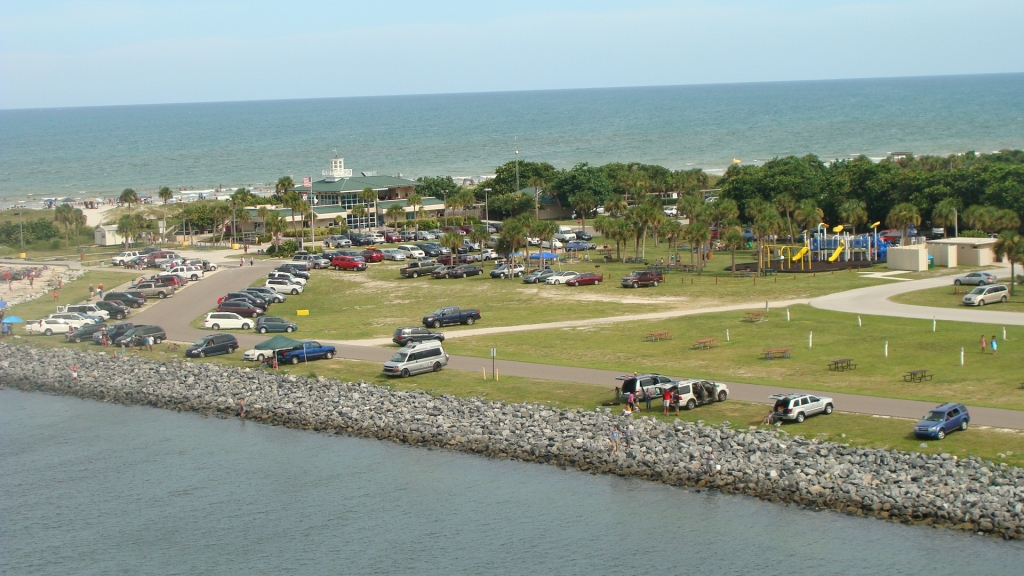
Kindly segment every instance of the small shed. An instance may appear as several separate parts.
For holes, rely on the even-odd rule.
[[[931,240],[927,243],[929,253],[935,256],[936,264],[952,267],[957,266],[985,266],[993,264],[995,260],[994,245],[997,240],[993,238],[981,238],[960,237]]]
[[[109,246],[124,244],[124,238],[118,234],[116,225],[102,225],[96,227],[94,233],[94,243],[100,246]]]

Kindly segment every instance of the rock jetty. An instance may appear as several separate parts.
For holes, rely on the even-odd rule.
[[[749,495],[767,500],[915,524],[928,524],[997,535],[1007,539],[1024,539],[1024,470],[978,459],[861,448],[786,435],[774,430],[735,430],[726,425],[711,427],[681,421],[667,422],[644,418],[629,420],[606,411],[560,410],[537,404],[510,404],[412,391],[400,391],[364,382],[353,383],[178,361],[159,362],[133,357],[114,359],[108,354],[63,348],[47,349],[0,344],[0,384],[20,389],[229,417],[239,415],[240,400],[245,400],[246,418],[270,424],[414,444],[435,446],[493,457],[544,463],[604,474],[630,476],[680,486],[699,487]],[[612,453],[610,437],[614,426],[624,430],[633,425],[631,447],[621,440],[619,452]],[[720,469],[712,475],[703,470],[708,447]],[[78,365],[78,381],[71,379],[71,366]]]

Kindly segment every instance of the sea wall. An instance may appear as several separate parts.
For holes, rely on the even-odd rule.
[[[178,361],[158,362],[132,357],[115,359],[105,353],[62,348],[48,350],[0,343],[0,384],[28,391],[39,391],[119,403],[237,417],[240,400],[245,399],[246,418],[270,424],[440,447],[488,456],[552,464],[586,471],[636,477],[681,486],[705,487],[728,493],[742,493],[768,500],[910,523],[923,523],[1000,535],[1008,539],[1024,539],[1024,470],[978,459],[859,448],[786,435],[774,430],[741,430],[643,418],[628,420],[605,411],[559,410],[536,404],[510,404],[387,388],[363,382],[353,383]],[[609,440],[613,426],[623,427],[634,426],[632,446],[612,454]],[[708,446],[722,470],[710,476],[701,469]],[[79,380],[72,380],[71,367],[78,366]]]

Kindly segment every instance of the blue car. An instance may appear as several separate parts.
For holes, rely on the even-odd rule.
[[[963,404],[951,403],[946,403],[931,410],[915,427],[914,431],[916,436],[920,438],[931,438],[940,440],[944,438],[946,434],[955,430],[967,430],[970,418],[967,408]]]
[[[578,251],[583,251],[596,249],[596,244],[589,242],[576,240],[578,241],[569,241],[564,247],[565,250]]]
[[[330,359],[334,357],[336,350],[334,346],[328,345],[323,345],[315,341],[303,341],[301,345],[289,350],[282,350],[278,352],[278,361],[282,364],[297,364],[303,361],[322,359]]]

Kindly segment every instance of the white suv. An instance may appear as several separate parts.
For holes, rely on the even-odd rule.
[[[214,330],[229,329],[236,329],[249,330],[254,325],[252,320],[241,316],[235,313],[225,312],[208,313],[204,320],[203,327]]]
[[[271,278],[266,281],[265,287],[273,289],[279,293],[286,294],[298,295],[304,290],[304,286],[300,284],[291,282],[290,280],[283,278]]]
[[[281,272],[275,271],[268,274],[268,279],[281,279],[286,280],[295,284],[298,284],[304,287],[307,282],[304,278],[300,278],[286,272]]]
[[[203,278],[204,274],[202,267],[198,266],[177,266],[170,269],[168,273],[173,275],[177,275],[191,281],[197,281],[202,278]]]
[[[137,251],[122,251],[118,255],[111,258],[111,264],[117,266],[123,266],[127,261],[137,257],[141,255],[141,253]]]
[[[971,290],[968,294],[963,297],[962,302],[964,305],[975,306],[982,306],[994,302],[1006,303],[1008,299],[1008,293],[1006,285],[1000,285],[979,286]]]
[[[785,395],[777,394],[768,397],[776,402],[773,407],[773,417],[780,420],[787,420],[802,423],[806,417],[816,414],[823,413],[827,415],[833,413],[834,403],[832,398],[822,396],[820,397],[808,394],[791,394]]]

